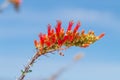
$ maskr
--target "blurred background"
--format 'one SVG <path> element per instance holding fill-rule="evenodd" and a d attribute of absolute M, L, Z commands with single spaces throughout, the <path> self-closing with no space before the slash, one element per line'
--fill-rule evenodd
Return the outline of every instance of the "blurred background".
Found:
<path fill-rule="evenodd" d="M 74 20 L 75 25 L 79 20 L 80 20 L 82 24 L 79 30 L 80 32 L 83 28 L 87 32 L 90 30 L 94 30 L 96 35 L 98 35 L 104 31 L 106 35 L 103 38 L 87 48 L 72 47 L 62 52 L 66 55 L 63 57 L 59 56 L 56 52 L 56 55 L 48 54 L 49 57 L 42 56 L 39 59 L 34 65 L 31 69 L 34 70 L 26 76 L 25 80 L 38 80 L 49 77 L 62 67 L 67 64 L 69 64 L 72 60 L 73 56 L 77 53 L 84 53 L 84 58 L 80 60 L 77 64 L 70 68 L 62 74 L 60 76 L 57 80 L 120 80 L 120 46 L 119 48 L 120 42 L 120 1 L 118 0 L 23 0 L 21 5 L 20 7 L 20 11 L 18 12 L 15 11 L 12 5 L 9 5 L 4 11 L 0 13 L 0 80 L 14 80 L 20 76 L 21 72 L 21 71 L 29 60 L 34 54 L 35 52 L 35 48 L 33 43 L 34 39 L 38 39 L 38 35 L 40 32 L 45 33 L 47 32 L 47 24 L 50 23 L 53 28 L 56 24 L 56 20 L 61 20 L 62 22 L 62 26 L 66 29 L 70 20 Z M 0 4 L 1 4 L 5 1 L 4 0 L 0 0 Z"/>

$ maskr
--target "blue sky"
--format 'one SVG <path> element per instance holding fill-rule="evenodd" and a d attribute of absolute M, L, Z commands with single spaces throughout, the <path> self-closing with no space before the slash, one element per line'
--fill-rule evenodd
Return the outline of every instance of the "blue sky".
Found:
<path fill-rule="evenodd" d="M 81 21 L 82 25 L 80 29 L 79 30 L 80 32 L 83 28 L 84 29 L 88 32 L 88 30 L 94 30 L 96 34 L 97 35 L 98 35 L 103 32 L 105 32 L 105 37 L 89 47 L 89 48 L 82 49 L 84 48 L 79 48 L 73 47 L 65 51 L 64 52 L 65 56 L 63 57 L 59 56 L 58 54 L 54 55 L 48 54 L 49 58 L 42 56 L 36 63 L 32 68 L 33 72 L 27 75 L 27 76 L 25 80 L 29 79 L 36 79 L 49 77 L 62 67 L 67 64 L 71 62 L 73 56 L 77 53 L 84 53 L 84 58 L 82 59 L 76 64 L 61 75 L 60 76 L 58 80 L 120 80 L 120 50 L 119 46 L 120 42 L 120 35 L 119 37 L 120 31 L 120 1 L 118 0 L 98 0 L 100 1 L 94 0 L 36 0 L 32 1 L 28 0 L 23 0 L 19 13 L 15 12 L 12 5 L 9 5 L 9 7 L 5 9 L 3 13 L 0 13 L 0 72 L 0 80 L 15 80 L 20 74 L 20 70 L 24 68 L 24 66 L 33 55 L 34 55 L 35 51 L 34 45 L 33 43 L 34 39 L 38 39 L 38 34 L 41 32 L 46 33 L 47 29 L 47 24 L 49 23 L 54 27 L 56 23 L 56 20 L 60 20 L 62 21 L 62 25 L 65 29 L 66 28 L 70 20 L 74 20 L 75 24 L 79 20 Z M 0 0 L 0 4 L 1 3 L 5 0 Z"/>

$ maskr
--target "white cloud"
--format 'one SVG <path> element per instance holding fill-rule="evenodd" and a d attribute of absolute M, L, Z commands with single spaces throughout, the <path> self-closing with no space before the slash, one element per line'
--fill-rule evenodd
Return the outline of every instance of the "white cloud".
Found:
<path fill-rule="evenodd" d="M 97 25 L 102 27 L 103 28 L 116 31 L 119 32 L 120 20 L 120 19 L 117 18 L 117 16 L 111 13 L 107 12 L 103 12 L 91 10 L 81 9 L 62 9 L 64 10 L 60 9 L 62 10 L 46 11 L 35 12 L 29 11 L 25 11 L 21 13 L 17 14 L 11 14 L 13 13 L 7 14 L 1 14 L 0 17 L 0 21 L 12 20 L 15 21 L 13 20 L 18 20 L 28 23 L 41 24 L 46 23 L 46 26 L 48 21 L 48 23 L 51 22 L 49 23 L 55 22 L 55 20 L 59 19 L 65 22 L 66 20 L 67 22 L 72 19 L 73 20 L 80 20 L 85 23 L 94 24 L 95 24 L 96 27 Z M 15 28 L 15 29 L 12 30 L 16 32 L 11 32 L 8 34 L 7 34 L 8 36 L 13 35 L 11 36 L 16 35 L 20 34 L 23 35 L 23 33 L 28 35 L 31 35 L 31 31 L 32 32 L 34 28 L 31 29 L 26 31 L 23 30 L 23 31 L 18 30 L 20 29 Z M 3 31 L 10 31 L 9 27 L 8 29 L 6 28 L 1 28 L 4 29 Z M 2 32 L 0 28 L 1 33 L 0 31 L 0 36 L 4 35 L 6 34 L 2 34 L 6 32 Z M 24 26 L 23 24 L 23 27 L 22 26 L 21 29 L 22 30 L 22 28 L 26 28 Z M 47 27 L 45 26 L 44 26 L 45 28 Z M 53 25 L 55 25 L 54 23 Z"/>
<path fill-rule="evenodd" d="M 117 32 L 120 28 L 119 29 L 120 23 L 120 19 L 115 14 L 108 12 L 96 11 L 92 10 L 80 9 L 63 9 L 65 10 L 53 11 L 53 13 L 47 15 L 45 19 L 50 19 L 47 17 L 52 16 L 51 20 L 52 19 L 61 19 L 66 21 L 66 20 L 68 21 L 72 19 L 75 20 L 80 20 L 85 23 L 92 24 L 96 24 L 94 25 L 100 26 L 107 29 L 112 30 L 117 30 Z M 45 15 L 44 13 L 43 17 Z"/>
<path fill-rule="evenodd" d="M 117 24 L 115 25 L 120 25 L 120 19 L 117 19 L 117 16 L 109 12 L 105 12 L 92 10 L 82 9 L 59 9 L 61 10 L 43 11 L 36 12 L 28 11 L 24 11 L 18 14 L 12 13 L 8 14 L 4 14 L 0 15 L 1 19 L 0 20 L 15 19 L 19 20 L 20 19 L 26 21 L 31 21 L 36 22 L 34 21 L 39 20 L 43 22 L 45 21 L 60 19 L 64 20 L 73 19 L 79 19 L 86 22 L 91 22 L 98 23 L 98 25 L 102 23 L 103 24 L 112 26 L 111 25 L 110 23 Z"/>

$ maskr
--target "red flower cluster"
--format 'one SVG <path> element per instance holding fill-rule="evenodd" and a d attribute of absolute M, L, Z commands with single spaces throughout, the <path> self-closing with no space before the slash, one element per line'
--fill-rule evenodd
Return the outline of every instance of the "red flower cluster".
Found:
<path fill-rule="evenodd" d="M 77 23 L 74 29 L 72 31 L 72 27 L 74 23 L 73 21 L 70 21 L 68 27 L 66 31 L 61 27 L 62 22 L 61 21 L 57 21 L 57 25 L 56 25 L 55 29 L 52 29 L 50 24 L 48 24 L 48 32 L 49 33 L 45 34 L 40 33 L 39 38 L 40 40 L 39 41 L 35 40 L 34 41 L 34 42 L 36 49 L 43 53 L 48 52 L 51 50 L 55 50 L 59 49 L 63 46 L 66 47 L 77 46 L 85 48 L 89 46 L 91 44 L 100 39 L 104 36 L 104 33 L 100 34 L 99 36 L 95 36 L 94 32 L 93 31 L 89 31 L 86 35 L 84 30 L 80 31 L 82 32 L 77 32 L 81 24 L 79 21 Z"/>

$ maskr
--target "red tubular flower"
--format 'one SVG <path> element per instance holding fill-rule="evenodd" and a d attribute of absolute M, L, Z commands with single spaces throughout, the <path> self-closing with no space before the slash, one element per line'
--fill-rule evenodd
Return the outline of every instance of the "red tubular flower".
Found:
<path fill-rule="evenodd" d="M 63 39 L 63 42 L 67 42 L 65 41 L 68 40 L 68 36 L 66 34 Z"/>
<path fill-rule="evenodd" d="M 52 43 L 55 43 L 56 41 L 56 39 L 53 35 L 52 39 Z"/>
<path fill-rule="evenodd" d="M 61 30 L 61 26 L 62 22 L 58 20 L 57 23 L 57 30 L 60 31 Z"/>
<path fill-rule="evenodd" d="M 99 39 L 100 39 L 106 34 L 104 33 L 103 33 L 99 35 L 98 38 Z"/>
<path fill-rule="evenodd" d="M 52 28 L 51 33 L 54 34 L 54 29 L 53 30 Z"/>
<path fill-rule="evenodd" d="M 73 35 L 70 35 L 69 38 L 70 41 L 72 42 L 74 38 Z"/>
<path fill-rule="evenodd" d="M 74 23 L 73 21 L 74 20 L 70 21 L 68 27 L 67 32 L 71 30 Z"/>
<path fill-rule="evenodd" d="M 38 41 L 36 40 L 34 40 L 34 44 L 37 50 L 38 46 Z"/>
<path fill-rule="evenodd" d="M 82 44 L 81 48 L 82 47 L 84 48 L 89 47 L 90 44 Z"/>
<path fill-rule="evenodd" d="M 84 28 L 81 32 L 81 34 L 84 34 L 85 32 Z"/>
<path fill-rule="evenodd" d="M 41 32 L 39 35 L 41 45 L 43 46 L 44 44 L 45 38 L 44 40 L 45 36 L 44 38 L 45 34 L 44 36 Z"/>
<path fill-rule="evenodd" d="M 51 46 L 51 42 L 49 41 L 46 42 L 47 47 L 50 47 Z"/>
<path fill-rule="evenodd" d="M 62 27 L 59 33 L 59 37 L 62 38 L 64 35 L 64 29 Z"/>
<path fill-rule="evenodd" d="M 76 33 L 80 26 L 81 25 L 79 21 L 73 31 L 73 33 Z"/>
<path fill-rule="evenodd" d="M 61 26 L 62 22 L 61 21 L 57 21 L 57 24 L 55 30 L 56 28 L 56 33 L 57 37 L 60 37 Z"/>
<path fill-rule="evenodd" d="M 48 24 L 48 36 L 52 35 L 51 34 L 51 26 L 52 25 Z"/>
<path fill-rule="evenodd" d="M 62 40 L 58 40 L 58 45 L 61 46 L 62 46 L 63 42 Z"/>

